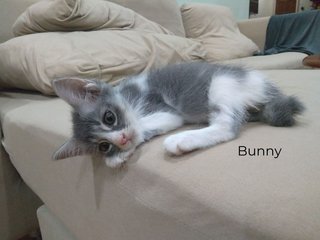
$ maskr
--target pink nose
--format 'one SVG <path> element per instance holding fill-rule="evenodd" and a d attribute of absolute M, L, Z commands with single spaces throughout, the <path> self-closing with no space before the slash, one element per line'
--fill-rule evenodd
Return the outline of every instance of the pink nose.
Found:
<path fill-rule="evenodd" d="M 120 141 L 120 145 L 124 145 L 131 139 L 127 139 L 129 138 L 125 135 L 127 134 L 122 133 L 122 135 Z"/>

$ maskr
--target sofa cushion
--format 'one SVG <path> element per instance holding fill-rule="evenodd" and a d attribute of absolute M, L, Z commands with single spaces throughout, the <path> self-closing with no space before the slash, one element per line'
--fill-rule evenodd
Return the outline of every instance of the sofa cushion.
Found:
<path fill-rule="evenodd" d="M 0 87 L 11 88 L 16 88 L 39 91 L 45 94 L 53 94 L 53 90 L 51 86 L 51 81 L 56 78 L 68 76 L 80 76 L 86 78 L 93 78 L 110 82 L 114 82 L 130 74 L 136 74 L 147 70 L 153 67 L 160 67 L 168 64 L 177 62 L 198 60 L 204 58 L 205 52 L 200 44 L 194 41 L 172 35 L 159 34 L 146 32 L 141 32 L 132 30 L 120 31 L 122 30 L 106 31 L 70 32 L 65 33 L 53 32 L 30 34 L 12 39 L 0 45 Z"/>
<path fill-rule="evenodd" d="M 255 43 L 240 32 L 236 22 L 229 8 L 223 6 L 208 4 L 184 4 L 181 8 L 182 17 L 187 37 L 195 39 L 202 43 L 208 52 L 206 58 L 207 61 L 213 61 L 230 59 L 251 56 L 259 50 Z"/>
<path fill-rule="evenodd" d="M 60 31 L 88 31 L 104 29 L 133 29 L 159 33 L 172 34 L 160 25 L 145 18 L 132 10 L 111 2 L 100 0 L 55 0 L 51 1 L 45 0 L 37 3 L 31 6 L 22 14 L 19 17 L 13 26 L 13 31 L 16 36 L 39 32 Z"/>
<path fill-rule="evenodd" d="M 180 157 L 171 157 L 165 154 L 162 143 L 166 136 L 160 136 L 141 146 L 136 153 L 126 169 L 108 169 L 103 162 L 85 156 L 57 161 L 50 160 L 52 153 L 71 135 L 70 107 L 60 99 L 40 96 L 43 100 L 26 100 L 31 94 L 2 93 L 0 99 L 1 110 L 7 109 L 2 119 L 4 137 L 3 141 L 13 163 L 25 181 L 41 198 L 47 206 L 79 240 L 105 240 L 107 235 L 109 240 L 154 240 L 173 239 L 177 240 L 248 239 L 252 240 L 269 239 L 299 239 L 318 240 L 320 225 L 320 197 L 319 178 L 320 166 L 318 146 L 320 131 L 320 112 L 316 110 L 320 104 L 319 93 L 319 70 L 280 70 L 264 72 L 288 94 L 296 94 L 305 104 L 308 110 L 299 118 L 296 126 L 289 128 L 272 127 L 259 123 L 249 123 L 242 130 L 239 137 L 233 141 Z M 283 148 L 278 159 L 271 156 L 239 156 L 239 146 L 254 148 Z"/>
<path fill-rule="evenodd" d="M 307 68 L 307 67 L 303 65 L 303 60 L 307 55 L 307 54 L 295 52 L 286 52 L 288 53 L 283 53 L 271 55 L 264 55 L 254 56 L 242 58 L 220 61 L 220 62 L 225 64 L 240 65 L 256 69 L 300 69 Z"/>

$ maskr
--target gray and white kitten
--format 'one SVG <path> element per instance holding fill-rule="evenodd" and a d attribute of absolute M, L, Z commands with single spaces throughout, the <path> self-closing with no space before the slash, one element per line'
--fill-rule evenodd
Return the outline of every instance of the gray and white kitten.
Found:
<path fill-rule="evenodd" d="M 185 64 L 170 65 L 161 69 L 152 71 L 146 74 L 131 77 L 114 87 L 98 81 L 75 78 L 65 78 L 52 81 L 55 92 L 73 107 L 73 136 L 54 154 L 53 159 L 61 159 L 86 154 L 92 154 L 100 156 L 105 160 L 107 166 L 114 167 L 121 165 L 132 155 L 137 146 L 153 137 L 178 128 L 187 123 L 197 124 L 206 123 L 206 127 L 200 129 L 184 131 L 167 137 L 164 142 L 164 147 L 169 154 L 180 155 L 197 149 L 206 148 L 233 139 L 238 135 L 241 125 L 247 121 L 261 121 L 274 126 L 290 126 L 294 124 L 294 115 L 301 113 L 304 106 L 294 97 L 284 95 L 259 72 L 240 67 L 203 63 L 183 63 Z"/>

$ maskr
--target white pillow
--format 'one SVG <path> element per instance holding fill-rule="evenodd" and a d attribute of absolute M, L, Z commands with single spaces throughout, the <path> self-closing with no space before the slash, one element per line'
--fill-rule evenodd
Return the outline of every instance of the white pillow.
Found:
<path fill-rule="evenodd" d="M 0 45 L 0 87 L 13 88 L 18 88 L 32 90 L 37 90 L 45 94 L 54 94 L 51 85 L 51 81 L 56 78 L 70 76 L 74 76 L 99 79 L 110 82 L 114 82 L 128 75 L 140 73 L 149 69 L 161 67 L 171 63 L 200 60 L 204 58 L 206 52 L 201 45 L 197 42 L 176 36 L 170 35 L 143 32 L 131 30 L 123 31 L 119 30 L 111 31 L 69 32 L 54 32 L 30 34 L 12 39 Z"/>
<path fill-rule="evenodd" d="M 114 3 L 102 0 L 44 0 L 38 2 L 31 6 L 23 13 L 19 17 L 13 25 L 13 32 L 15 36 L 19 36 L 32 33 L 54 31 L 85 31 L 105 29 L 131 29 L 168 34 L 172 34 L 172 33 L 156 23 L 149 20 L 130 9 L 126 8 Z"/>
<path fill-rule="evenodd" d="M 185 4 L 181 6 L 182 18 L 187 38 L 192 38 L 202 43 L 207 51 L 206 60 L 210 62 L 213 61 L 224 60 L 251 56 L 260 49 L 256 44 L 241 33 L 234 18 L 230 9 L 226 7 L 212 4 Z"/>

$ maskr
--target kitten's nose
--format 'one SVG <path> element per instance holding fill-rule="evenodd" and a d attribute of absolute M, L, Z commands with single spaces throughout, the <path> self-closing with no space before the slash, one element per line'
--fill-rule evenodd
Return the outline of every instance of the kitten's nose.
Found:
<path fill-rule="evenodd" d="M 124 133 L 123 132 L 120 140 L 120 145 L 124 145 L 131 139 L 128 139 L 127 135 Z"/>

